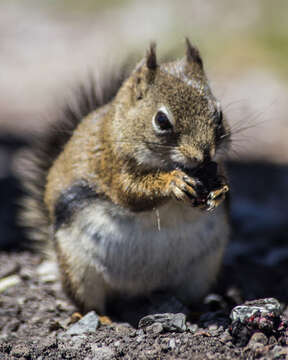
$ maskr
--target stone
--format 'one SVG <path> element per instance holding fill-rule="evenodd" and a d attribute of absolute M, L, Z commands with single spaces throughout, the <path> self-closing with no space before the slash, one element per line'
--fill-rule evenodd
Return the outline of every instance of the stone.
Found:
<path fill-rule="evenodd" d="M 257 353 L 261 353 L 263 351 L 264 347 L 264 345 L 260 343 L 256 342 L 254 342 L 250 344 L 250 341 L 247 346 L 252 352 Z"/>
<path fill-rule="evenodd" d="M 20 358 L 21 356 L 25 357 L 28 357 L 30 355 L 30 351 L 28 346 L 24 344 L 19 344 L 15 346 L 14 346 L 11 352 L 11 355 Z"/>
<path fill-rule="evenodd" d="M 21 281 L 21 280 L 20 276 L 16 275 L 10 275 L 10 276 L 0 279 L 0 293 L 4 292 L 7 289 L 13 286 L 18 285 Z"/>
<path fill-rule="evenodd" d="M 86 336 L 82 334 L 83 335 L 71 336 L 70 337 L 69 342 L 69 346 L 71 349 L 76 350 L 80 349 L 82 345 L 86 340 Z"/>
<path fill-rule="evenodd" d="M 229 332 L 229 330 L 225 330 L 223 334 L 219 337 L 220 342 L 225 343 L 223 344 L 227 343 L 233 339 Z"/>
<path fill-rule="evenodd" d="M 146 316 L 139 320 L 139 328 L 146 328 L 151 325 L 155 323 L 159 323 L 163 326 L 163 331 L 174 332 L 172 331 L 178 332 L 182 332 L 186 330 L 186 315 L 182 313 L 172 314 L 174 313 L 166 313 L 162 314 L 155 314 Z"/>
<path fill-rule="evenodd" d="M 218 326 L 217 324 L 212 324 L 208 326 L 208 330 L 214 332 L 212 331 L 217 331 L 219 327 Z"/>
<path fill-rule="evenodd" d="M 145 328 L 147 334 L 159 334 L 163 331 L 163 327 L 161 323 L 157 322 L 154 323 L 150 325 Z"/>
<path fill-rule="evenodd" d="M 187 326 L 187 330 L 194 334 L 199 328 L 198 324 L 190 324 Z"/>
<path fill-rule="evenodd" d="M 169 344 L 169 348 L 173 350 L 176 346 L 176 343 L 174 338 L 172 338 L 171 340 L 170 338 Z"/>
<path fill-rule="evenodd" d="M 254 315 L 254 314 L 259 313 L 263 316 L 271 314 L 275 317 L 279 317 L 281 313 L 281 306 L 278 300 L 274 298 L 266 298 L 252 301 L 248 301 L 243 304 L 245 305 L 240 305 L 233 308 L 230 314 L 230 317 L 233 322 L 237 320 L 242 323 L 246 323 L 247 319 Z"/>
<path fill-rule="evenodd" d="M 132 328 L 130 324 L 124 323 L 118 323 L 120 324 L 115 324 L 114 327 L 117 333 L 121 335 L 122 336 L 130 336 L 134 329 Z"/>
<path fill-rule="evenodd" d="M 248 345 L 249 346 L 250 346 L 254 343 L 259 343 L 265 345 L 268 343 L 268 338 L 261 332 L 255 332 L 251 337 L 249 342 Z"/>
<path fill-rule="evenodd" d="M 115 353 L 112 349 L 107 346 L 104 346 L 100 347 L 96 345 L 98 344 L 92 344 L 91 347 L 91 351 L 93 356 L 93 360 L 109 360 L 114 358 L 115 357 Z"/>
<path fill-rule="evenodd" d="M 57 265 L 55 262 L 51 261 L 44 261 L 38 266 L 37 270 L 37 274 L 39 278 L 40 281 L 44 283 L 53 283 L 57 281 L 58 277 L 58 270 Z"/>
<path fill-rule="evenodd" d="M 279 359 L 279 360 L 283 359 L 287 359 L 288 353 L 288 349 L 287 347 L 283 347 L 277 345 L 273 348 L 272 352 L 273 354 L 273 359 Z"/>
<path fill-rule="evenodd" d="M 81 319 L 78 322 L 71 325 L 66 332 L 66 334 L 71 335 L 78 335 L 83 334 L 89 332 L 95 332 L 99 325 L 99 318 L 95 311 L 92 311 L 88 313 Z"/>
<path fill-rule="evenodd" d="M 145 336 L 144 335 L 140 335 L 136 337 L 135 341 L 138 343 L 140 343 L 144 341 L 145 340 Z"/>
<path fill-rule="evenodd" d="M 212 294 L 208 294 L 204 299 L 204 304 L 208 306 L 210 310 L 210 311 L 214 311 L 222 309 L 224 309 L 226 305 L 224 300 L 222 296 L 218 294 L 210 293 Z"/>

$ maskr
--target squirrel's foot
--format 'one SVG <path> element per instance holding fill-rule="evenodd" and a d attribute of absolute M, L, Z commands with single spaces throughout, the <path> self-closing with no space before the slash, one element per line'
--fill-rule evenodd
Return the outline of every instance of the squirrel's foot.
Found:
<path fill-rule="evenodd" d="M 168 192 L 174 196 L 178 200 L 187 202 L 192 205 L 193 205 L 197 197 L 197 193 L 196 189 L 199 184 L 198 180 L 191 177 L 182 171 L 178 169 L 171 171 L 168 175 L 167 173 L 168 179 L 167 184 Z"/>

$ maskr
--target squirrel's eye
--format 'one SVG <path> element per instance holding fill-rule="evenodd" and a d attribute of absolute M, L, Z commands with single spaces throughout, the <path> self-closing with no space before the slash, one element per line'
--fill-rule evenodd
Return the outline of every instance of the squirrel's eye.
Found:
<path fill-rule="evenodd" d="M 173 126 L 172 125 L 169 119 L 165 113 L 161 111 L 158 111 L 154 118 L 154 126 L 157 128 L 155 129 L 161 133 L 162 133 L 166 132 L 172 129 Z"/>

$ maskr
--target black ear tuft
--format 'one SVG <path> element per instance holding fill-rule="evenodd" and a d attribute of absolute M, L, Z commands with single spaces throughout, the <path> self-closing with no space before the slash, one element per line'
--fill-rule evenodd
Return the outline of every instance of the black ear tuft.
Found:
<path fill-rule="evenodd" d="M 186 37 L 186 58 L 188 63 L 197 63 L 202 69 L 203 67 L 203 62 L 198 49 L 192 45 L 191 45 L 190 41 L 188 37 Z"/>
<path fill-rule="evenodd" d="M 146 59 L 146 64 L 148 69 L 152 70 L 156 70 L 157 66 L 156 51 L 156 43 L 154 42 L 152 42 L 147 52 Z"/>

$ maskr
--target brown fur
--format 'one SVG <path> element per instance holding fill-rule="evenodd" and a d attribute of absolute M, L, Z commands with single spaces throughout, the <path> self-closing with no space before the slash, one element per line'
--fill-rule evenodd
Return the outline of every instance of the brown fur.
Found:
<path fill-rule="evenodd" d="M 167 157 L 168 150 L 175 146 L 187 158 L 201 163 L 207 154 L 212 157 L 216 152 L 215 123 L 215 114 L 218 110 L 216 101 L 213 96 L 207 82 L 198 50 L 191 54 L 191 47 L 187 52 L 187 59 L 159 66 L 156 64 L 155 49 L 152 45 L 145 61 L 141 63 L 121 87 L 114 101 L 97 111 L 92 113 L 82 121 L 49 172 L 46 185 L 45 200 L 52 220 L 55 203 L 62 191 L 81 179 L 85 179 L 97 193 L 106 197 L 116 204 L 137 211 L 151 209 L 173 196 L 182 200 L 187 198 L 186 192 L 195 195 L 192 177 L 187 183 L 187 174 L 181 169 L 175 169 Z M 173 113 L 175 120 L 174 134 L 170 138 L 160 139 L 155 134 L 150 122 L 160 104 L 167 104 Z M 150 151 L 161 159 L 163 165 L 155 167 L 139 163 L 133 154 L 143 152 L 148 146 Z M 222 126 L 224 132 L 229 131 L 225 121 Z"/>
<path fill-rule="evenodd" d="M 147 54 L 117 91 L 108 91 L 106 96 L 98 98 L 94 92 L 84 104 L 88 105 L 88 111 L 81 111 L 74 118 L 72 130 L 63 142 L 60 134 L 55 133 L 57 145 L 50 159 L 48 155 L 55 138 L 40 156 L 41 164 L 37 164 L 38 173 L 34 178 L 30 196 L 26 203 L 26 221 L 36 234 L 41 223 L 47 243 L 49 225 L 53 233 L 56 220 L 55 210 L 62 195 L 74 185 L 83 182 L 102 199 L 106 199 L 108 204 L 121 208 L 133 212 L 152 210 L 174 198 L 181 202 L 186 201 L 193 207 L 193 201 L 197 196 L 197 181 L 190 173 L 191 168 L 211 159 L 221 146 L 226 146 L 229 142 L 229 128 L 225 120 L 219 123 L 220 113 L 219 105 L 212 93 L 204 72 L 203 63 L 198 50 L 187 41 L 186 57 L 181 60 L 160 65 L 157 61 L 155 46 L 151 46 Z M 72 244 L 70 256 L 66 254 L 67 249 L 62 251 L 55 240 L 55 244 L 64 287 L 80 305 L 86 301 L 76 292 L 81 285 L 77 276 L 77 255 Z M 174 130 L 162 137 L 155 129 L 155 115 L 163 108 L 168 112 Z M 89 268 L 86 258 L 81 258 L 81 270 Z M 74 229 L 73 218 L 71 223 L 60 229 Z M 34 222 L 28 219 L 31 214 L 38 218 Z M 219 247 L 218 256 L 220 261 L 223 249 Z M 67 235 L 68 246 L 70 246 L 70 235 Z M 79 243 L 77 237 L 74 245 Z"/>
<path fill-rule="evenodd" d="M 47 241 L 50 236 L 49 227 L 51 223 L 48 209 L 44 201 L 44 194 L 46 186 L 48 172 L 57 158 L 63 150 L 66 144 L 72 136 L 74 131 L 81 122 L 83 118 L 100 107 L 104 105 L 113 99 L 127 75 L 128 63 L 120 67 L 118 71 L 111 72 L 98 81 L 101 83 L 96 87 L 94 81 L 91 76 L 85 84 L 75 88 L 74 95 L 75 102 L 66 104 L 59 112 L 58 118 L 52 120 L 43 135 L 37 135 L 29 153 L 23 160 L 22 180 L 26 196 L 22 199 L 22 209 L 19 215 L 19 222 L 25 230 L 31 243 L 31 248 L 47 251 L 51 247 L 52 242 Z"/>

